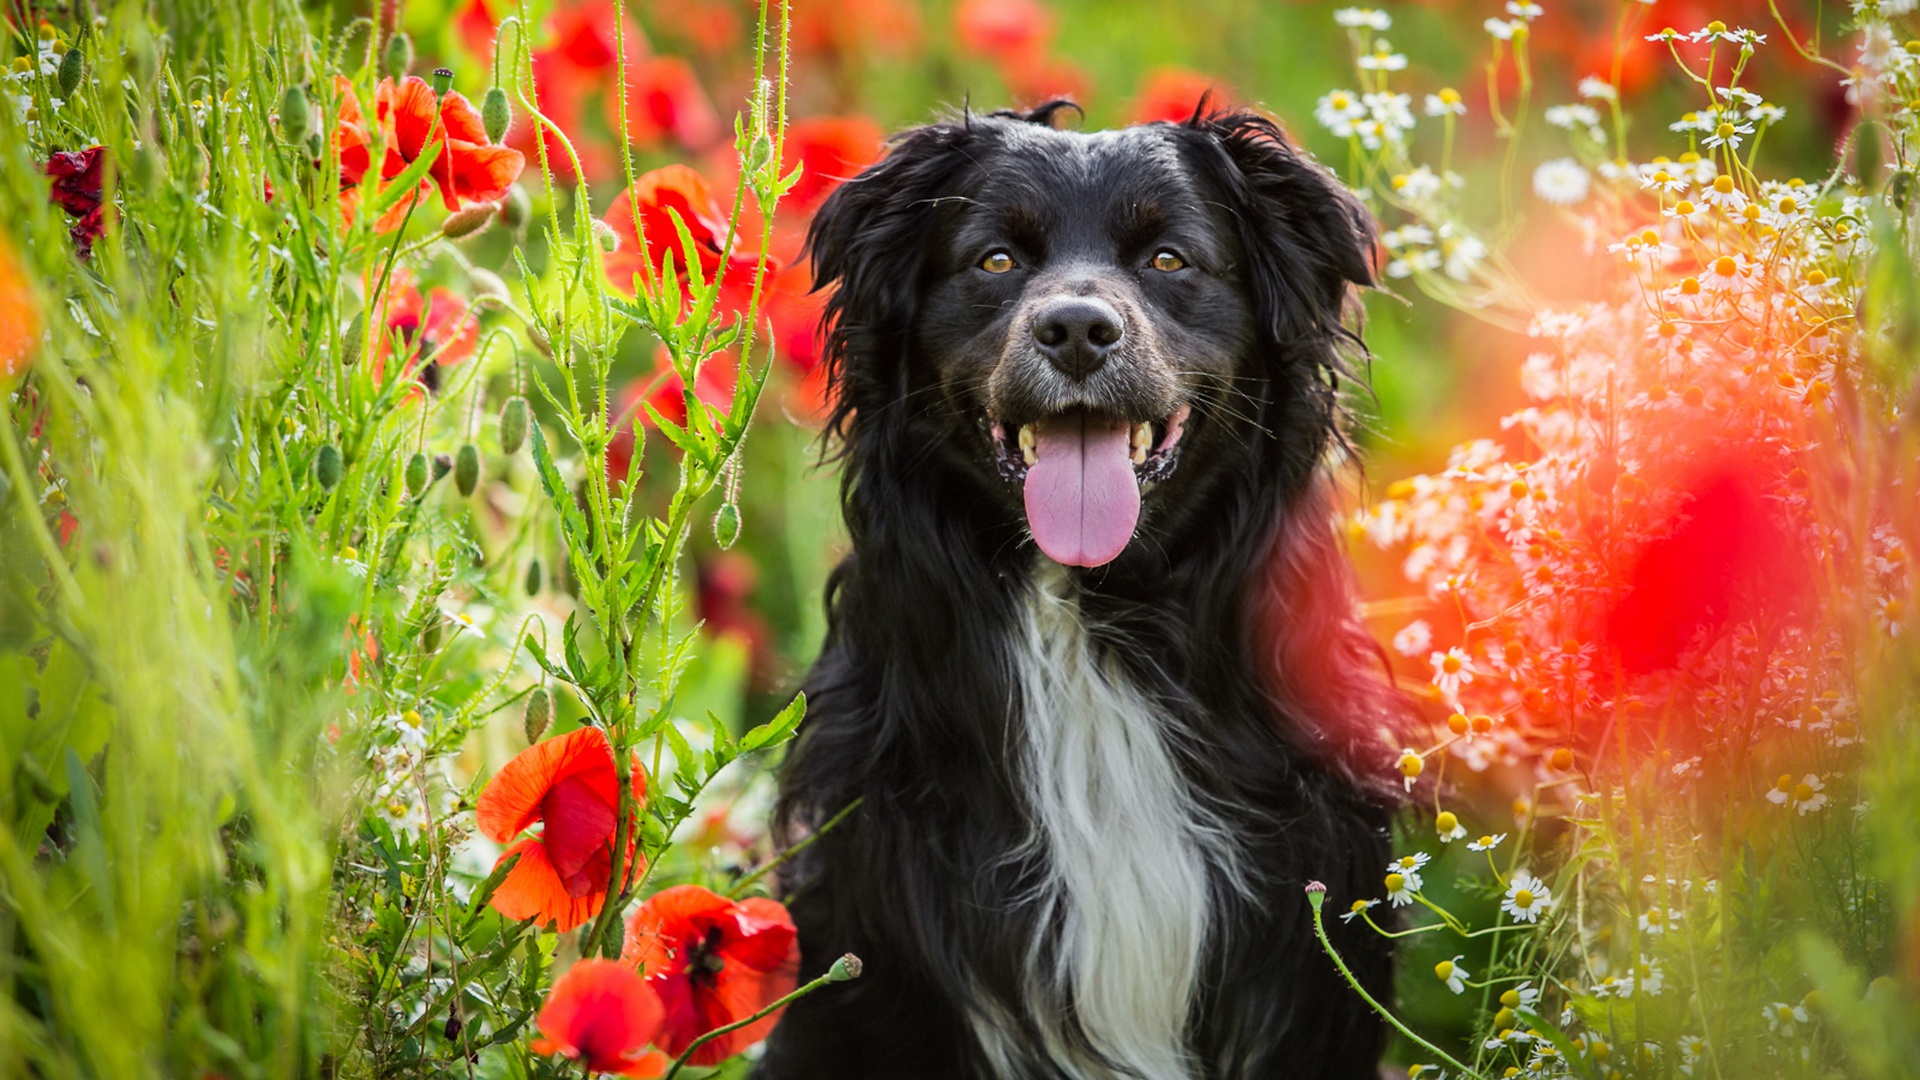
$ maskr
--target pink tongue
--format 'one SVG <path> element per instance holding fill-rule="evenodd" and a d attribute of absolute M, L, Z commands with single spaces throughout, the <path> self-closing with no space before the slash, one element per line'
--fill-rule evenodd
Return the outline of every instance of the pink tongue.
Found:
<path fill-rule="evenodd" d="M 1140 493 L 1130 458 L 1129 426 L 1125 421 L 1102 419 L 1076 411 L 1036 423 L 1037 461 L 1028 470 L 1024 488 L 1025 507 L 1032 537 L 1047 556 L 1062 565 L 1090 567 L 1103 565 L 1117 557 L 1131 539 L 1140 512 Z"/>

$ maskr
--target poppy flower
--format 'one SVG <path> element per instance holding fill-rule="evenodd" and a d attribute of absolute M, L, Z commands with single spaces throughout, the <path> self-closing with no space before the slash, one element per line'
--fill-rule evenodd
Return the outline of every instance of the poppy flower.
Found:
<path fill-rule="evenodd" d="M 340 170 L 340 189 L 344 199 L 347 193 L 358 187 L 371 165 L 370 137 L 361 105 L 351 83 L 346 77 L 336 75 L 334 81 L 338 104 L 333 137 Z"/>
<path fill-rule="evenodd" d="M 468 53 L 483 64 L 491 64 L 498 31 L 498 22 L 492 13 L 486 0 L 468 0 L 454 21 L 457 33 Z"/>
<path fill-rule="evenodd" d="M 39 339 L 40 329 L 38 312 L 24 271 L 5 239 L 0 237 L 0 377 L 11 376 L 25 369 L 28 356 Z"/>
<path fill-rule="evenodd" d="M 629 476 L 634 449 L 631 421 L 636 415 L 644 427 L 654 427 L 653 419 L 642 406 L 649 403 L 666 419 L 678 426 L 687 424 L 687 405 L 682 381 L 672 367 L 664 346 L 656 350 L 654 371 L 629 383 L 622 392 L 613 419 L 618 427 L 608 446 L 608 475 L 611 480 L 623 481 Z M 731 410 L 737 375 L 737 365 L 733 355 L 722 353 L 704 362 L 696 378 L 696 395 L 706 403 L 724 411 Z"/>
<path fill-rule="evenodd" d="M 43 170 L 51 179 L 50 200 L 78 220 L 68 230 L 82 260 L 89 258 L 93 242 L 105 232 L 105 214 L 103 188 L 105 149 L 101 146 L 94 146 L 81 151 L 61 151 L 51 154 Z"/>
<path fill-rule="evenodd" d="M 669 137 L 685 148 L 697 151 L 712 145 L 722 134 L 723 128 L 714 108 L 691 65 L 678 57 L 653 57 L 629 68 L 628 119 L 630 139 L 643 146 L 652 146 Z M 609 110 L 609 127 L 617 123 L 617 114 Z"/>
<path fill-rule="evenodd" d="M 1053 34 L 1053 14 L 1035 0 L 963 0 L 955 12 L 955 24 L 961 46 L 968 52 L 989 57 L 1003 63 L 1031 60 L 1044 51 Z"/>
<path fill-rule="evenodd" d="M 535 1022 L 544 1035 L 530 1041 L 531 1050 L 542 1055 L 558 1053 L 583 1062 L 589 1072 L 607 1072 L 636 1077 L 662 1076 L 670 1062 L 662 1053 L 645 1049 L 658 1030 L 664 1011 L 656 992 L 629 966 L 615 960 L 586 959 L 575 962 L 555 983 Z"/>
<path fill-rule="evenodd" d="M 781 206 L 782 211 L 810 213 L 839 185 L 878 159 L 884 135 L 878 124 L 866 117 L 845 117 L 818 117 L 796 122 L 789 127 L 785 138 L 783 167 L 790 171 L 796 164 L 803 167 L 802 175 Z"/>
<path fill-rule="evenodd" d="M 649 52 L 645 33 L 638 24 L 605 1 L 563 6 L 552 12 L 546 21 L 553 42 L 534 51 L 531 61 L 540 110 L 553 124 L 573 136 L 574 148 L 588 177 L 610 176 L 617 168 L 618 160 L 599 139 L 578 137 L 587 97 L 595 93 L 603 94 L 610 109 L 619 56 L 614 35 L 615 18 L 620 18 L 630 75 Z M 548 166 L 560 181 L 575 180 L 572 162 L 561 143 L 550 130 L 527 117 L 516 121 L 507 142 L 529 157 L 537 153 L 538 139 L 545 139 Z"/>
<path fill-rule="evenodd" d="M 799 951 L 795 927 L 784 906 L 767 898 L 732 901 L 699 886 L 682 885 L 657 892 L 628 917 L 622 960 L 638 965 L 666 1010 L 656 1041 L 668 1054 L 678 1056 L 697 1038 L 717 1028 L 747 1018 L 793 990 L 797 984 Z M 778 1012 L 704 1045 L 690 1059 L 694 1065 L 715 1065 L 766 1037 L 777 1021 Z"/>
<path fill-rule="evenodd" d="M 543 832 L 514 842 L 501 857 L 521 857 L 490 899 L 491 906 L 509 919 L 551 922 L 558 933 L 570 931 L 598 913 L 610 884 L 612 846 L 618 816 L 618 782 L 614 758 L 606 735 L 596 728 L 584 728 L 532 745 L 502 768 L 479 795 L 475 819 L 481 832 L 498 843 L 509 843 L 538 822 Z M 644 800 L 645 778 L 637 763 L 632 770 L 632 793 L 636 803 Z M 631 860 L 638 836 L 629 836 Z"/>
<path fill-rule="evenodd" d="M 1204 98 L 1217 90 L 1217 83 L 1202 74 L 1181 68 L 1160 68 L 1151 73 L 1143 85 L 1131 111 L 1131 120 L 1134 124 L 1161 121 L 1180 123 L 1193 116 Z"/>
<path fill-rule="evenodd" d="M 830 4 L 797 4 L 791 11 L 791 44 L 796 56 L 819 56 L 833 64 L 843 63 L 846 57 L 864 57 L 880 54 L 898 57 L 914 56 L 921 45 L 920 13 L 916 5 L 905 0 L 840 0 Z"/>
<path fill-rule="evenodd" d="M 403 348 L 403 367 L 410 369 L 417 360 L 430 358 L 435 362 L 419 373 L 430 389 L 437 385 L 436 366 L 452 366 L 473 355 L 479 339 L 479 324 L 467 301 L 452 290 L 437 286 L 424 296 L 414 285 L 410 271 L 396 271 L 389 284 L 374 371 L 376 379 L 383 374 L 385 361 L 392 355 L 395 338 Z"/>
<path fill-rule="evenodd" d="M 412 75 L 398 84 L 383 79 L 376 91 L 376 115 L 387 131 L 386 155 L 382 165 L 382 179 L 391 180 L 429 151 L 444 140 L 445 147 L 429 171 L 432 185 L 438 188 L 445 208 L 453 212 L 468 203 L 496 201 L 504 196 L 525 165 L 521 151 L 489 144 L 480 114 L 463 95 L 453 90 L 437 99 L 441 129 L 434 131 L 436 99 L 432 86 Z M 420 185 L 424 192 L 429 181 L 423 180 Z"/>
<path fill-rule="evenodd" d="M 686 259 L 673 218 L 676 214 L 685 225 L 697 248 L 702 273 L 709 281 L 723 268 L 723 308 L 745 308 L 758 255 L 736 248 L 729 257 L 721 251 L 728 223 L 703 176 L 684 164 L 673 164 L 644 173 L 611 204 L 602 219 L 620 236 L 620 248 L 605 257 L 604 267 L 611 283 L 624 293 L 631 290 L 634 277 L 649 263 L 655 275 L 662 272 L 667 252 L 672 251 L 676 266 L 683 266 Z M 640 240 L 640 232 L 645 234 L 644 253 Z M 636 210 L 640 224 L 638 233 L 635 226 Z"/>

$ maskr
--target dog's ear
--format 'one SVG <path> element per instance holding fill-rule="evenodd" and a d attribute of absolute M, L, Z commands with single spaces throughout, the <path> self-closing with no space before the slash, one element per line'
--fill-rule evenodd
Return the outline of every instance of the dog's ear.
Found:
<path fill-rule="evenodd" d="M 1236 219 L 1261 329 L 1280 345 L 1337 338 L 1354 288 L 1374 283 L 1375 230 L 1370 212 L 1329 172 L 1292 145 L 1276 123 L 1250 110 L 1197 114 L 1181 125 L 1195 144 L 1192 160 L 1223 192 Z"/>
<path fill-rule="evenodd" d="M 830 290 L 820 328 L 832 406 L 828 429 L 844 437 L 849 417 L 899 395 L 907 340 L 922 288 L 923 268 L 941 198 L 970 159 L 964 149 L 976 136 L 974 125 L 965 118 L 919 127 L 896 136 L 886 156 L 837 188 L 813 217 L 806 243 L 816 289 Z"/>

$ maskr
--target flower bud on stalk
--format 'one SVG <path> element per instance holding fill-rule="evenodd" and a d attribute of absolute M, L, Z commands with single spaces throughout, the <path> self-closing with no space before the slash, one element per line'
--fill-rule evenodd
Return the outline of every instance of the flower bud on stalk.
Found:
<path fill-rule="evenodd" d="M 441 234 L 448 239 L 459 239 L 473 234 L 485 228 L 496 214 L 498 209 L 496 204 L 483 202 L 469 205 L 448 216 L 441 227 Z"/>
<path fill-rule="evenodd" d="M 280 122 L 284 138 L 290 143 L 300 144 L 305 139 L 310 119 L 310 104 L 304 88 L 298 84 L 290 84 L 284 91 L 280 109 Z"/>
<path fill-rule="evenodd" d="M 476 488 L 480 470 L 480 460 L 477 448 L 471 443 L 465 443 L 459 448 L 455 462 L 454 473 L 456 488 L 462 497 L 471 496 Z"/>
<path fill-rule="evenodd" d="M 417 451 L 409 458 L 404 471 L 404 480 L 406 491 L 411 497 L 418 498 L 425 492 L 429 480 L 428 473 L 429 466 L 426 454 L 422 451 Z"/>
<path fill-rule="evenodd" d="M 330 443 L 321 447 L 315 460 L 314 469 L 315 478 L 323 490 L 330 492 L 336 487 L 342 476 L 343 464 L 341 453 L 337 446 Z"/>
<path fill-rule="evenodd" d="M 861 977 L 864 968 L 863 961 L 854 953 L 846 953 L 832 964 L 827 975 L 829 982 L 845 982 Z"/>
<path fill-rule="evenodd" d="M 345 332 L 342 339 L 341 362 L 344 367 L 352 367 L 359 361 L 364 344 L 365 330 L 365 314 L 357 313 Z"/>
<path fill-rule="evenodd" d="M 436 67 L 432 73 L 431 85 L 437 97 L 444 97 L 451 89 L 454 76 L 451 69 L 444 67 Z"/>
<path fill-rule="evenodd" d="M 490 143 L 497 144 L 501 142 L 512 123 L 512 113 L 510 104 L 504 89 L 496 85 L 490 88 L 484 96 L 481 110 L 484 129 Z"/>
<path fill-rule="evenodd" d="M 385 50 L 384 63 L 387 75 L 397 81 L 404 79 L 414 60 L 414 50 L 409 36 L 404 32 L 397 32 L 392 35 Z"/>
<path fill-rule="evenodd" d="M 542 567 L 538 558 L 534 558 L 529 561 L 523 583 L 525 591 L 528 596 L 535 596 L 539 594 L 542 582 Z"/>
<path fill-rule="evenodd" d="M 723 549 L 730 549 L 738 539 L 741 523 L 739 507 L 732 500 L 722 504 L 714 519 L 713 529 L 716 542 Z"/>
<path fill-rule="evenodd" d="M 57 72 L 57 84 L 62 100 L 70 99 L 79 86 L 84 73 L 84 55 L 77 43 L 69 46 L 63 57 Z"/>
<path fill-rule="evenodd" d="M 453 469 L 453 460 L 451 456 L 443 453 L 434 454 L 432 461 L 432 479 L 436 482 L 446 476 Z"/>
<path fill-rule="evenodd" d="M 593 233 L 603 253 L 611 254 L 619 250 L 621 241 L 618 232 L 610 225 L 601 219 L 593 219 Z"/>
<path fill-rule="evenodd" d="M 499 419 L 499 441 L 504 454 L 513 455 L 525 442 L 528 434 L 529 416 L 529 405 L 526 398 L 517 394 L 508 398 L 502 407 Z"/>
<path fill-rule="evenodd" d="M 524 732 L 530 745 L 538 742 L 547 729 L 552 719 L 552 705 L 550 693 L 543 687 L 535 687 L 528 696 L 524 711 Z"/>

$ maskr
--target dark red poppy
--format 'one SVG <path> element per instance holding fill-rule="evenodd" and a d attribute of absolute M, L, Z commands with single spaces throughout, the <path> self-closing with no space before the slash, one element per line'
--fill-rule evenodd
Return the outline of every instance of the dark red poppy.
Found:
<path fill-rule="evenodd" d="M 584 728 L 532 745 L 502 768 L 479 795 L 475 819 L 481 832 L 498 843 L 512 843 L 501 859 L 518 854 L 521 858 L 490 899 L 490 904 L 509 919 L 551 922 L 558 933 L 569 931 L 596 915 L 604 901 L 611 878 L 611 858 L 618 813 L 618 779 L 611 747 L 605 734 L 594 728 Z M 635 803 L 644 802 L 645 776 L 635 761 L 631 784 Z M 513 842 L 536 823 L 542 826 L 540 834 Z M 629 859 L 638 859 L 635 837 L 629 836 Z"/>
<path fill-rule="evenodd" d="M 723 268 L 723 308 L 744 309 L 758 257 L 736 245 L 731 255 L 722 256 L 728 221 L 703 177 L 685 164 L 672 164 L 641 175 L 630 189 L 617 197 L 602 219 L 615 230 L 621 241 L 619 249 L 605 257 L 604 267 L 611 283 L 622 292 L 631 292 L 634 277 L 650 264 L 654 274 L 661 274 L 667 252 L 672 251 L 676 266 L 684 266 L 686 258 L 674 220 L 676 214 L 693 239 L 703 274 L 709 281 Z M 644 249 L 635 226 L 636 210 L 645 241 Z"/>
<path fill-rule="evenodd" d="M 657 1033 L 664 1011 L 656 992 L 627 964 L 607 959 L 584 959 L 576 962 L 556 981 L 536 1020 L 544 1036 L 530 1040 L 530 1048 L 537 1054 L 560 1054 L 583 1063 L 588 1072 L 609 1072 L 632 1077 L 658 1077 L 671 1063 L 662 1053 L 645 1049 Z"/>
<path fill-rule="evenodd" d="M 712 145 L 723 133 L 722 123 L 690 63 L 677 57 L 654 57 L 642 60 L 629 69 L 628 122 L 630 139 L 641 146 L 654 146 L 667 138 L 690 150 L 700 151 Z M 617 125 L 617 115 L 609 108 L 609 127 Z"/>
<path fill-rule="evenodd" d="M 795 926 L 783 905 L 761 897 L 735 902 L 696 885 L 682 885 L 654 894 L 628 917 L 622 960 L 636 964 L 659 996 L 666 1011 L 656 1041 L 668 1054 L 678 1056 L 700 1035 L 751 1016 L 793 990 L 797 984 L 799 950 Z M 704 1045 L 690 1059 L 693 1064 L 715 1065 L 766 1037 L 778 1020 L 778 1012 Z"/>
<path fill-rule="evenodd" d="M 781 211 L 809 214 L 839 185 L 879 158 L 884 135 L 878 124 L 863 116 L 813 118 L 792 123 L 786 133 L 783 166 L 790 171 L 796 164 L 803 168 L 802 176 L 780 206 Z"/>
<path fill-rule="evenodd" d="M 735 639 L 744 646 L 748 654 L 750 681 L 757 688 L 771 689 L 774 657 L 773 633 L 766 620 L 753 606 L 752 598 L 758 582 L 758 567 L 752 558 L 738 551 L 722 551 L 698 563 L 696 570 L 696 612 L 706 632 L 718 639 Z"/>
<path fill-rule="evenodd" d="M 1207 95 L 1221 96 L 1219 85 L 1207 76 L 1182 68 L 1160 68 L 1152 72 L 1144 83 L 1132 107 L 1130 118 L 1133 123 L 1146 123 L 1158 121 L 1181 122 L 1191 117 Z"/>
<path fill-rule="evenodd" d="M 44 167 L 46 175 L 52 179 L 50 200 L 78 220 L 69 228 L 69 233 L 82 260 L 90 257 L 93 242 L 104 233 L 105 219 L 103 176 L 106 159 L 104 146 L 94 146 L 81 151 L 61 151 L 53 153 Z"/>
<path fill-rule="evenodd" d="M 387 299 L 382 311 L 384 331 L 378 343 L 374 372 L 377 379 L 383 372 L 386 360 L 394 354 L 393 343 L 396 336 L 403 350 L 403 365 L 410 368 L 416 361 L 430 359 L 438 366 L 454 365 L 473 355 L 479 339 L 479 323 L 466 299 L 448 289 L 437 286 L 424 295 L 415 287 L 410 271 L 396 271 L 388 284 Z M 431 380 L 438 377 L 423 371 L 423 379 Z"/>

